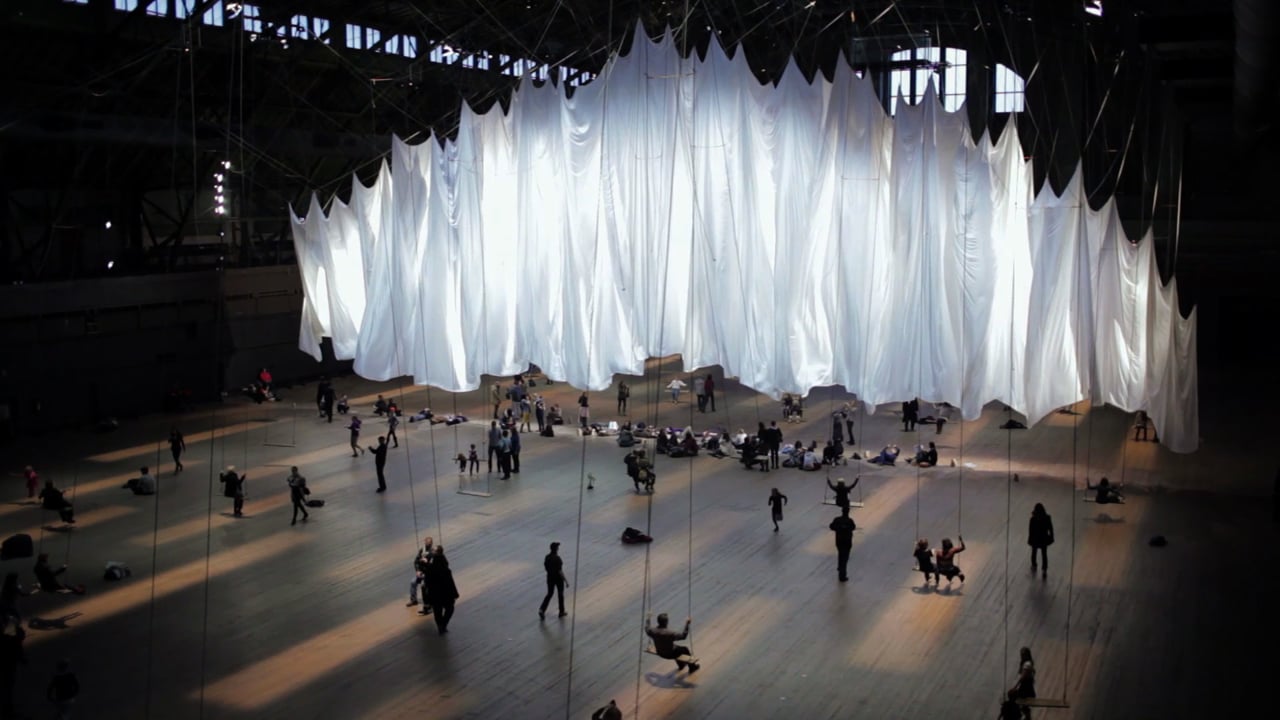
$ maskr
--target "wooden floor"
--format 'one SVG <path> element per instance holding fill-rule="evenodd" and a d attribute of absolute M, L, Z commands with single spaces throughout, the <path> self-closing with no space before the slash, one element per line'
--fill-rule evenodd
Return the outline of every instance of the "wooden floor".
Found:
<path fill-rule="evenodd" d="M 28 631 L 29 665 L 20 671 L 20 708 L 42 717 L 44 688 L 56 658 L 70 657 L 84 686 L 79 718 L 583 718 L 613 697 L 629 718 L 992 718 L 1013 678 L 1019 646 L 1033 648 L 1041 696 L 1066 697 L 1071 709 L 1034 711 L 1042 718 L 1221 718 L 1254 699 L 1273 646 L 1277 534 L 1269 496 L 1275 455 L 1244 419 L 1215 415 L 1210 381 L 1204 381 L 1205 448 L 1193 456 L 1174 456 L 1153 443 L 1128 442 L 1130 418 L 1111 409 L 1052 416 L 1034 429 L 1009 433 L 996 427 L 1008 417 L 997 404 L 975 422 L 951 422 L 942 435 L 904 433 L 894 407 L 857 419 L 860 448 L 937 440 L 944 468 L 847 466 L 831 475 L 862 478 L 850 583 L 838 583 L 823 473 L 747 472 L 732 460 L 659 458 L 656 496 L 634 495 L 612 439 L 525 435 L 522 473 L 506 482 L 484 474 L 473 485 L 492 497 L 462 496 L 453 455 L 485 437 L 481 394 L 430 393 L 437 412 L 463 411 L 477 420 L 456 428 L 405 423 L 388 465 L 389 493 L 376 495 L 371 459 L 350 457 L 342 424 L 319 421 L 311 410 L 314 386 L 286 389 L 284 402 L 258 406 L 236 399 L 179 416 L 141 418 L 110 434 L 45 437 L 5 452 L 6 469 L 32 462 L 73 492 L 80 522 L 71 534 L 41 531 L 52 515 L 24 502 L 20 479 L 11 479 L 0 514 L 4 535 L 27 531 L 90 592 L 84 597 L 37 595 L 23 600 L 25 615 L 52 618 L 79 612 L 66 630 Z M 779 417 L 777 403 L 721 381 L 717 413 L 699 416 L 657 392 L 676 366 L 670 361 L 632 382 L 632 417 L 683 425 L 747 427 Z M 447 637 L 405 605 L 413 553 L 426 533 L 448 550 L 462 598 Z M 692 645 L 704 668 L 691 678 L 674 674 L 673 663 L 642 653 L 644 610 L 693 617 Z M 959 559 L 969 580 L 948 593 L 926 590 L 912 568 L 912 541 L 959 535 L 970 547 Z M 571 583 L 569 618 L 538 621 L 543 555 L 552 540 L 560 541 Z M 1044 502 L 1058 528 L 1047 581 L 1030 573 L 1024 529 L 1035 502 Z M 292 528 L 284 476 L 295 463 L 328 505 Z M 825 439 L 830 411 L 845 395 L 819 389 L 810 396 L 804 424 L 782 426 L 788 438 Z M 235 519 L 216 485 L 215 470 L 230 462 L 249 473 L 247 518 Z M 1099 508 L 1072 487 L 1103 475 L 1129 482 L 1128 504 Z M 163 472 L 159 497 L 137 498 L 118 487 L 156 457 Z M 377 391 L 400 397 L 399 387 L 344 378 L 337 386 L 363 411 Z M 163 440 L 174 421 L 187 433 L 186 471 L 175 478 Z M 790 496 L 781 532 L 773 533 L 765 501 L 772 486 Z M 624 546 L 617 540 L 624 526 L 650 527 L 652 546 Z M 537 388 L 574 415 L 576 391 L 559 384 Z M 115 584 L 100 579 L 107 560 L 127 562 L 134 577 Z M 614 418 L 612 393 L 593 394 L 593 418 Z M 408 411 L 427 405 L 425 389 L 410 389 L 401 404 Z M 0 565 L 29 582 L 31 560 Z M 386 425 L 375 419 L 364 425 L 369 442 Z M 1147 546 L 1156 533 L 1170 540 L 1165 549 Z"/>

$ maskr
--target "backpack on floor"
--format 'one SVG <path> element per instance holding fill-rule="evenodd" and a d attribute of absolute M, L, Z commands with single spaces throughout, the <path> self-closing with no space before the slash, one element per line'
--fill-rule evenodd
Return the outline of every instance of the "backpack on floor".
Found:
<path fill-rule="evenodd" d="M 324 499 L 311 499 L 306 501 L 306 506 L 315 508 L 318 507 L 324 507 L 325 503 Z"/>
<path fill-rule="evenodd" d="M 33 556 L 34 552 L 34 545 L 31 536 L 26 534 L 16 534 L 4 540 L 0 547 L 0 560 L 5 560 L 21 558 L 29 558 Z"/>
<path fill-rule="evenodd" d="M 622 532 L 621 541 L 626 544 L 638 544 L 652 542 L 652 537 L 634 528 L 628 527 Z"/>

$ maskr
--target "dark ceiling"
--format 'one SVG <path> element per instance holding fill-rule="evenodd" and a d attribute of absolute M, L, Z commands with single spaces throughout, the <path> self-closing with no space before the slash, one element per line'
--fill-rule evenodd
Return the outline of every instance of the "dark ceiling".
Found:
<path fill-rule="evenodd" d="M 287 261 L 286 208 L 312 192 L 345 194 L 351 176 L 374 173 L 393 133 L 418 139 L 453 133 L 461 100 L 481 109 L 506 98 L 518 81 L 508 74 L 460 67 L 467 54 L 484 52 L 592 73 L 627 44 L 637 22 L 652 36 L 673 27 L 679 45 L 699 52 L 713 36 L 726 46 L 741 46 L 763 79 L 776 77 L 792 57 L 806 74 L 825 73 L 842 57 L 882 74 L 893 50 L 919 43 L 967 48 L 971 65 L 1003 63 L 1028 78 L 1027 110 L 1016 118 L 1039 176 L 1059 185 L 1082 159 L 1090 185 L 1102 198 L 1114 191 L 1132 228 L 1153 226 L 1170 260 L 1213 239 L 1214 249 L 1271 247 L 1266 223 L 1251 215 L 1244 200 L 1253 168 L 1274 154 L 1274 132 L 1264 120 L 1276 111 L 1277 79 L 1271 0 L 1216 2 L 1184 0 L 1105 0 L 1101 18 L 1086 13 L 1076 0 L 725 1 L 597 0 L 259 0 L 261 32 L 244 32 L 242 16 L 217 27 L 176 16 L 199 17 L 220 0 L 194 0 L 193 13 L 177 13 L 178 0 L 123 0 L 133 11 L 116 10 L 117 0 L 6 0 L 0 8 L 0 49 L 9 68 L 0 115 L 0 190 L 5 196 L 3 276 L 28 280 L 89 274 L 83 254 L 56 246 L 100 240 L 91 226 L 115 217 L 113 240 L 131 248 L 133 270 L 197 267 L 209 244 L 233 243 L 232 263 Z M 230 225 L 207 207 L 217 163 L 235 160 L 234 182 L 243 202 Z M 973 127 L 1001 127 L 1006 118 L 994 115 L 971 81 L 968 109 Z M 345 48 L 348 24 L 378 30 L 380 51 Z M 416 59 L 391 54 L 386 38 L 398 33 L 418 38 Z M 428 50 L 444 43 L 461 54 L 453 65 L 432 62 Z M 329 20 L 328 31 L 292 32 L 297 16 Z M 1173 188 L 1203 192 L 1193 210 Z"/>

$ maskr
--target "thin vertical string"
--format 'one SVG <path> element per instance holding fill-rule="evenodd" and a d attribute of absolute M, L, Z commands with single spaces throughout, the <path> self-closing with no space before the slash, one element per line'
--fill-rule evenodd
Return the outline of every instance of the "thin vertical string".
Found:
<path fill-rule="evenodd" d="M 155 625 L 156 580 L 158 565 L 158 535 L 160 502 L 162 495 L 162 483 L 156 482 L 155 500 L 153 515 L 153 528 L 148 617 L 148 643 L 147 666 L 145 689 L 144 717 L 150 718 L 151 714 L 154 667 Z"/>
<path fill-rule="evenodd" d="M 198 705 L 200 719 L 205 715 L 205 693 L 207 681 L 208 633 L 209 621 L 212 537 L 212 525 L 215 469 L 214 458 L 214 449 L 217 437 L 217 419 L 219 402 L 211 405 L 207 491 L 206 524 L 206 541 L 204 570 L 200 673 L 201 678 Z M 221 379 L 218 375 L 218 360 L 221 356 L 221 316 L 223 312 L 224 294 L 223 274 L 220 270 L 218 274 L 218 294 L 215 300 L 214 374 L 214 389 L 217 393 L 221 386 Z M 232 34 L 238 39 L 240 33 Z"/>
<path fill-rule="evenodd" d="M 431 448 L 432 470 L 435 499 L 435 509 L 437 528 L 436 533 L 437 545 L 444 545 L 444 540 L 440 498 L 438 464 L 438 456 L 434 432 L 434 424 L 428 420 L 429 434 Z M 430 384 L 427 384 L 427 396 L 428 408 L 432 405 Z M 410 476 L 411 500 L 414 496 L 412 474 Z M 415 503 L 414 508 L 415 528 L 417 524 Z"/>
<path fill-rule="evenodd" d="M 583 515 L 587 482 L 586 456 L 590 425 L 590 420 L 588 415 L 588 426 L 581 429 L 589 432 L 581 432 L 580 469 L 577 524 L 575 534 L 574 569 L 573 580 L 578 583 L 571 595 L 570 636 L 566 692 L 565 719 L 569 720 L 572 716 L 573 673 L 574 667 L 576 632 L 576 602 L 581 584 L 579 576 Z M 607 116 L 610 80 L 614 67 L 613 57 L 607 57 L 601 97 L 601 146 L 605 147 L 605 136 L 607 129 Z M 594 298 L 588 298 L 588 323 L 586 337 L 594 341 L 596 333 L 596 310 Z M 592 351 L 594 343 L 590 341 L 586 343 L 587 349 L 586 362 L 587 374 L 589 378 L 592 371 Z M 610 1 L 608 16 L 608 47 L 612 49 L 612 17 L 613 5 Z M 600 152 L 599 170 L 601 177 L 605 176 L 605 152 Z M 592 274 L 594 278 L 599 260 L 598 246 L 592 258 Z M 598 228 L 596 235 L 598 245 L 600 233 Z"/>

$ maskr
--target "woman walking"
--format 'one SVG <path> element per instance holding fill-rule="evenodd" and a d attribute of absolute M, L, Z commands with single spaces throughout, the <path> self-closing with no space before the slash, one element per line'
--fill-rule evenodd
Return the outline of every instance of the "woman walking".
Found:
<path fill-rule="evenodd" d="M 443 635 L 447 633 L 447 627 L 453 615 L 456 600 L 459 596 L 444 550 L 443 546 L 437 546 L 425 580 L 429 593 L 439 634 Z"/>
<path fill-rule="evenodd" d="M 1030 648 L 1024 647 L 1020 651 L 1020 655 L 1018 676 L 1014 686 L 1008 692 L 1009 697 L 1015 699 L 1027 699 L 1036 697 L 1035 682 L 1035 667 Z M 1025 720 L 1029 720 L 1031 716 L 1030 706 L 1022 706 L 1022 715 Z"/>
<path fill-rule="evenodd" d="M 1034 506 L 1029 522 L 1028 544 L 1031 548 L 1031 568 L 1033 575 L 1037 569 L 1037 551 L 1039 551 L 1042 569 L 1042 579 L 1047 579 L 1048 562 L 1047 557 L 1047 547 L 1054 542 L 1054 532 L 1051 517 L 1040 502 Z"/>
<path fill-rule="evenodd" d="M 783 506 L 787 504 L 788 500 L 787 496 L 782 494 L 776 487 L 772 489 L 768 502 L 771 508 L 771 515 L 774 526 L 774 532 L 779 532 L 779 527 L 778 523 L 783 519 Z"/>
<path fill-rule="evenodd" d="M 350 432 L 350 446 L 352 450 L 352 457 L 357 457 L 364 453 L 364 448 L 360 446 L 360 434 L 362 423 L 357 414 L 352 414 L 350 424 L 346 427 Z"/>
<path fill-rule="evenodd" d="M 174 474 L 181 472 L 184 468 L 181 457 L 186 448 L 183 434 L 175 427 L 173 427 L 168 440 L 175 465 Z"/>

